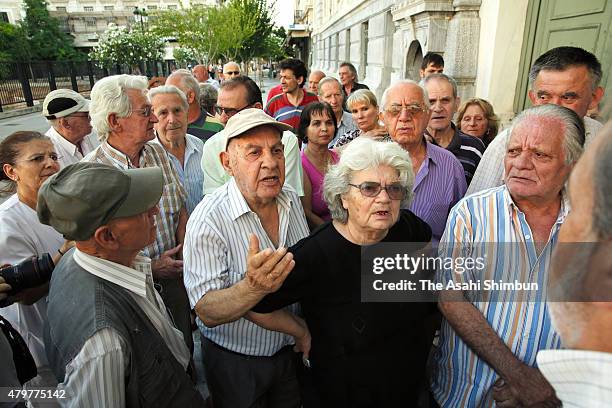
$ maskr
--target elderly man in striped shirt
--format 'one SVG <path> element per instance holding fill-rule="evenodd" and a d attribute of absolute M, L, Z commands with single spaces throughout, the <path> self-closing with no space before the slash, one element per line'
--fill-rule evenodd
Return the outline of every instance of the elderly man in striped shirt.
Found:
<path fill-rule="evenodd" d="M 275 120 L 259 108 L 247 108 L 237 113 L 228 120 L 224 133 L 225 140 L 221 160 L 225 169 L 233 178 L 203 199 L 193 212 L 187 226 L 184 255 L 185 263 L 185 282 L 191 303 L 199 318 L 198 324 L 202 333 L 204 365 L 214 408 L 236 408 L 261 407 L 296 408 L 300 406 L 299 388 L 297 383 L 295 360 L 290 346 L 296 342 L 309 343 L 309 334 L 300 320 L 301 332 L 294 334 L 279 326 L 267 326 L 250 314 L 248 319 L 243 317 L 267 294 L 278 289 L 294 264 L 287 248 L 308 235 L 309 231 L 299 197 L 294 189 L 285 183 L 285 159 L 281 133 L 291 127 Z M 271 320 L 273 325 L 283 318 L 298 322 L 293 314 L 298 306 L 292 305 Z M 258 243 L 265 249 L 258 253 Z"/>
<path fill-rule="evenodd" d="M 495 404 L 500 407 L 531 406 L 535 404 L 558 406 L 554 390 L 535 365 L 538 350 L 559 348 L 561 344 L 559 336 L 552 327 L 546 302 L 546 289 L 551 253 L 557 240 L 559 229 L 569 210 L 564 185 L 574 164 L 582 153 L 585 136 L 583 121 L 572 110 L 555 105 L 545 105 L 526 110 L 515 119 L 505 154 L 506 184 L 464 198 L 452 210 L 439 248 L 440 257 L 484 259 L 484 267 L 464 270 L 442 269 L 438 278 L 448 287 L 448 283 L 482 283 L 482 290 L 442 290 L 439 305 L 443 317 L 439 347 L 434 354 L 434 368 L 431 387 L 433 396 L 441 407 L 491 407 Z M 523 283 L 537 283 L 538 291 L 507 290 L 500 292 L 487 292 L 484 281 L 510 283 L 516 281 Z"/>

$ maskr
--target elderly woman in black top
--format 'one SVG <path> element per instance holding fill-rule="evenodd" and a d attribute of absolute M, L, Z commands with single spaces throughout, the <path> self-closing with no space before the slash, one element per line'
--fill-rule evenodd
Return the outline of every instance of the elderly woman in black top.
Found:
<path fill-rule="evenodd" d="M 425 364 L 432 336 L 422 329 L 426 317 L 432 310 L 432 305 L 419 303 L 365 303 L 361 301 L 360 263 L 362 247 L 382 242 L 428 242 L 432 235 L 428 225 L 409 211 L 399 209 L 407 207 L 410 200 L 414 177 L 409 156 L 400 146 L 392 142 L 378 142 L 368 138 L 357 138 L 345 148 L 337 165 L 331 167 L 325 177 L 324 196 L 329 206 L 333 222 L 325 224 L 289 249 L 294 255 L 295 267 L 279 290 L 265 297 L 253 310 L 259 313 L 267 313 L 299 301 L 312 337 L 310 357 L 314 385 L 323 407 L 404 407 L 416 405 L 419 381 L 424 377 Z"/>

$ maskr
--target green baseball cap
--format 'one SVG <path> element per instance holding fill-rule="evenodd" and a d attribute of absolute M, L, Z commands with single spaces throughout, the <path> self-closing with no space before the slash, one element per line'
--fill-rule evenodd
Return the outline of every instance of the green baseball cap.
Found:
<path fill-rule="evenodd" d="M 112 219 L 137 215 L 147 211 L 158 203 L 161 197 L 163 188 L 163 176 L 160 168 L 156 167 L 121 170 L 109 165 L 87 162 L 80 162 L 67 166 L 49 178 L 39 189 L 37 207 L 38 217 L 41 223 L 52 226 L 67 239 L 81 241 L 91 238 L 98 227 L 106 224 Z"/>

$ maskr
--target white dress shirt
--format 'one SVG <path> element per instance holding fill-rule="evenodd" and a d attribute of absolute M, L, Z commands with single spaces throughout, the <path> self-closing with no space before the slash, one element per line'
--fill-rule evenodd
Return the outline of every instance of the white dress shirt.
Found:
<path fill-rule="evenodd" d="M 80 161 L 100 144 L 94 133 L 90 133 L 89 135 L 85 136 L 81 143 L 82 154 L 76 146 L 61 135 L 52 127 L 44 134 L 51 139 L 54 145 L 56 152 L 60 158 L 59 160 L 60 168 L 62 168 Z"/>
<path fill-rule="evenodd" d="M 489 145 L 485 151 L 468 188 L 465 196 L 490 188 L 501 186 L 504 182 L 504 158 L 506 151 L 506 146 L 510 137 L 510 127 L 497 135 Z M 601 123 L 588 117 L 584 117 L 585 131 L 586 129 L 585 147 L 591 142 L 603 126 Z"/>
<path fill-rule="evenodd" d="M 247 258 L 250 234 L 255 233 L 259 240 L 260 249 L 275 248 L 256 213 L 252 211 L 239 189 L 234 178 L 213 193 L 205 196 L 189 218 L 184 246 L 184 281 L 192 308 L 207 292 L 229 288 L 244 278 L 247 267 Z M 241 317 L 236 321 L 210 328 L 205 326 L 198 318 L 198 324 L 203 335 L 210 340 L 225 348 L 238 353 L 255 356 L 271 356 L 288 344 L 293 344 L 293 338 L 283 333 L 267 330 Z M 277 198 L 277 204 L 279 219 L 279 247 L 289 247 L 308 235 L 309 231 L 300 200 L 294 190 L 286 184 Z M 297 309 L 296 304 L 287 308 L 294 313 Z"/>
<path fill-rule="evenodd" d="M 612 353 L 581 350 L 543 350 L 538 353 L 537 360 L 539 369 L 554 388 L 557 396 L 562 402 L 564 408 L 579 407 L 585 408 L 604 407 L 612 406 Z"/>
<path fill-rule="evenodd" d="M 64 380 L 57 388 L 66 390 L 66 399 L 59 400 L 63 407 L 125 407 L 125 378 L 130 362 L 125 341 L 112 327 L 98 331 L 86 341 L 80 351 L 66 367 Z M 154 288 L 151 270 L 151 259 L 137 255 L 131 268 L 114 262 L 92 256 L 75 249 L 73 254 L 75 262 L 89 273 L 115 284 L 127 290 L 138 306 L 142 309 L 165 342 L 172 354 L 185 370 L 190 360 L 190 353 L 185 344 L 182 334 L 173 324 L 161 297 Z"/>

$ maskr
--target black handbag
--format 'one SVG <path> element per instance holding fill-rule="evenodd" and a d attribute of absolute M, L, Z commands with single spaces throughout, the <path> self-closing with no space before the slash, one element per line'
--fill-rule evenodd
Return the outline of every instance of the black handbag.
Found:
<path fill-rule="evenodd" d="M 7 320 L 0 316 L 0 327 L 2 330 L 2 335 L 4 335 L 8 341 L 12 349 L 13 359 L 16 369 L 18 379 L 22 385 L 33 378 L 37 376 L 37 368 L 34 360 L 25 342 L 19 333 L 12 326 Z"/>

